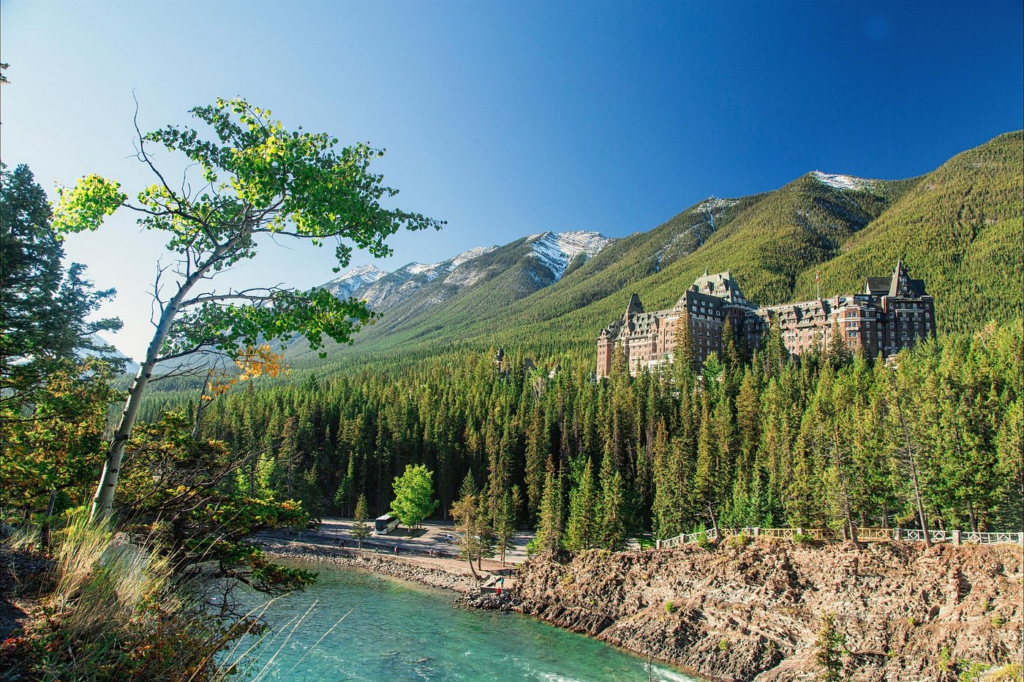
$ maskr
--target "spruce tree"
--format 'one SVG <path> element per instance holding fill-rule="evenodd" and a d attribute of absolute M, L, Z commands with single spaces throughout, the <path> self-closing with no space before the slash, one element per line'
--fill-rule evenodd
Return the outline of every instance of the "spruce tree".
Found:
<path fill-rule="evenodd" d="M 553 462 L 549 460 L 544 483 L 544 488 L 540 513 L 540 519 L 536 534 L 536 543 L 541 552 L 557 552 L 562 549 L 563 537 L 563 521 L 561 496 L 562 484 L 561 479 L 555 472 Z"/>
<path fill-rule="evenodd" d="M 532 521 L 539 517 L 543 493 L 545 463 L 550 454 L 550 439 L 540 404 L 535 404 L 531 415 L 526 437 L 525 475 L 528 515 Z"/>
<path fill-rule="evenodd" d="M 566 549 L 573 550 L 587 550 L 595 546 L 597 538 L 597 511 L 598 507 L 594 479 L 592 462 L 588 457 L 577 485 L 570 493 L 569 512 L 565 543 Z"/>
<path fill-rule="evenodd" d="M 700 516 L 710 520 L 713 528 L 717 531 L 717 507 L 718 503 L 717 492 L 720 483 L 717 479 L 717 454 L 710 408 L 706 395 L 701 410 L 701 421 L 697 441 L 697 453 L 696 468 L 693 486 L 693 498 Z"/>
<path fill-rule="evenodd" d="M 674 331 L 673 368 L 677 386 L 680 391 L 684 390 L 692 384 L 695 371 L 695 359 L 692 335 L 688 310 L 684 309 L 680 313 Z"/>
<path fill-rule="evenodd" d="M 599 540 L 601 547 L 613 551 L 618 551 L 624 546 L 627 529 L 625 488 L 622 476 L 609 457 L 605 457 L 602 463 L 600 475 L 601 492 L 600 513 L 601 522 Z"/>
<path fill-rule="evenodd" d="M 354 517 L 354 522 L 351 528 L 350 535 L 357 541 L 359 550 L 361 548 L 361 542 L 370 535 L 370 527 L 366 522 L 368 518 L 368 510 L 365 495 L 360 495 L 356 505 Z"/>
<path fill-rule="evenodd" d="M 513 541 L 516 529 L 516 521 L 517 509 L 520 504 L 520 490 L 518 486 L 512 486 L 511 490 L 505 492 L 502 496 L 494 523 L 494 535 L 500 555 L 500 560 L 503 566 L 505 565 L 505 551 L 513 548 Z"/>

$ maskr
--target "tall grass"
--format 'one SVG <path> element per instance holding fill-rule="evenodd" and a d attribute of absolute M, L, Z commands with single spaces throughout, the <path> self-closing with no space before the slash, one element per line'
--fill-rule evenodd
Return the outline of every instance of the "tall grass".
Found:
<path fill-rule="evenodd" d="M 91 523 L 84 508 L 68 515 L 63 529 L 55 535 L 56 542 L 51 592 L 43 601 L 44 617 L 36 620 L 28 631 L 24 652 L 32 678 L 47 680 L 109 680 L 132 679 L 175 680 L 207 680 L 217 676 L 215 654 L 252 625 L 249 620 L 226 624 L 211 615 L 196 592 L 177 580 L 166 557 L 125 541 L 106 524 Z"/>

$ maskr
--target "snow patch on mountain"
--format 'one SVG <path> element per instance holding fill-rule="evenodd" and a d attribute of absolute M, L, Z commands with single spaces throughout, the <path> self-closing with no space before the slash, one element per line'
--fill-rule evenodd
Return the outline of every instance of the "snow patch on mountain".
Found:
<path fill-rule="evenodd" d="M 712 196 L 699 204 L 695 208 L 695 210 L 703 212 L 708 211 L 719 211 L 730 207 L 738 203 L 737 200 L 718 198 Z"/>
<path fill-rule="evenodd" d="M 576 256 L 584 253 L 588 259 L 601 251 L 611 240 L 596 232 L 582 231 L 569 231 L 560 233 L 546 232 L 528 236 L 526 242 L 532 245 L 533 255 L 538 261 L 552 272 L 556 281 L 560 279 L 568 266 Z"/>
<path fill-rule="evenodd" d="M 856 191 L 873 189 L 874 185 L 872 181 L 852 176 L 833 174 L 828 174 L 817 171 L 813 171 L 811 174 L 815 179 L 824 184 L 840 190 L 847 190 Z"/>
<path fill-rule="evenodd" d="M 432 264 L 410 263 L 395 272 L 400 272 L 404 271 L 414 276 L 419 275 L 424 275 L 427 281 L 431 281 L 439 276 L 450 273 L 465 263 L 496 249 L 496 245 L 488 247 L 477 247 L 466 251 L 446 260 Z"/>
<path fill-rule="evenodd" d="M 325 284 L 321 287 L 328 290 L 335 296 L 343 299 L 351 297 L 357 291 L 379 280 L 387 274 L 387 272 L 371 264 L 350 268 L 336 278 Z"/>

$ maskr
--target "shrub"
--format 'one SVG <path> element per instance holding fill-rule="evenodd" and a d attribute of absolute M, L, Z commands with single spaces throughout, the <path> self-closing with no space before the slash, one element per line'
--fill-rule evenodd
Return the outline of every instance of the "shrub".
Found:
<path fill-rule="evenodd" d="M 679 608 L 670 600 L 665 602 L 664 609 L 667 614 L 674 614 Z"/>
<path fill-rule="evenodd" d="M 817 650 L 815 657 L 818 664 L 824 669 L 820 679 L 824 682 L 838 682 L 843 679 L 843 669 L 842 656 L 846 638 L 838 631 L 833 613 L 824 615 L 816 644 Z"/>
<path fill-rule="evenodd" d="M 968 660 L 960 660 L 958 666 L 961 672 L 958 678 L 958 682 L 974 682 L 981 679 L 983 674 L 988 671 L 990 666 L 985 663 L 966 661 Z"/>
<path fill-rule="evenodd" d="M 734 549 L 742 549 L 752 542 L 752 538 L 744 531 L 729 538 L 726 543 L 727 546 Z"/>
<path fill-rule="evenodd" d="M 721 638 L 718 644 L 719 651 L 724 652 L 728 650 L 730 646 L 730 641 L 726 638 Z"/>
<path fill-rule="evenodd" d="M 987 673 L 986 678 L 986 682 L 1021 682 L 1024 678 L 1024 666 L 1018 663 L 1013 663 Z"/>
<path fill-rule="evenodd" d="M 940 672 L 947 673 L 951 671 L 951 665 L 950 667 L 951 657 L 948 647 L 943 647 L 940 652 L 937 666 Z"/>
<path fill-rule="evenodd" d="M 207 612 L 203 600 L 190 589 L 173 579 L 168 559 L 139 546 L 118 540 L 105 524 L 90 524 L 85 508 L 71 512 L 66 527 L 58 534 L 53 573 L 54 591 L 41 600 L 43 617 L 28 623 L 25 634 L 10 653 L 23 664 L 32 679 L 209 679 L 216 674 L 214 654 L 233 640 L 262 627 L 255 619 L 245 618 L 232 625 Z"/>

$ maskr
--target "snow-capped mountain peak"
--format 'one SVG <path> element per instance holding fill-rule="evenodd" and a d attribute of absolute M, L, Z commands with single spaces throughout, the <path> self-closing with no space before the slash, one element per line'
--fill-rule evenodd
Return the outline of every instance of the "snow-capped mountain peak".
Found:
<path fill-rule="evenodd" d="M 439 276 L 448 274 L 463 264 L 480 256 L 495 250 L 495 246 L 477 247 L 463 252 L 443 261 L 431 264 L 424 264 L 416 262 L 410 263 L 395 271 L 406 273 L 411 276 L 423 275 L 429 282 Z"/>
<path fill-rule="evenodd" d="M 874 185 L 872 181 L 852 176 L 835 174 L 828 174 L 818 171 L 813 171 L 811 174 L 815 179 L 824 184 L 837 189 L 857 191 L 862 190 L 872 189 Z"/>
<path fill-rule="evenodd" d="M 388 273 L 372 264 L 352 267 L 344 272 L 337 277 L 324 285 L 323 288 L 327 289 L 337 297 L 342 298 L 347 298 L 360 289 L 379 280 Z"/>
<path fill-rule="evenodd" d="M 596 232 L 582 231 L 569 231 L 560 233 L 548 232 L 527 236 L 527 243 L 533 246 L 533 255 L 554 274 L 556 281 L 560 279 L 568 266 L 576 256 L 582 253 L 588 258 L 594 256 L 604 248 L 611 240 Z"/>

